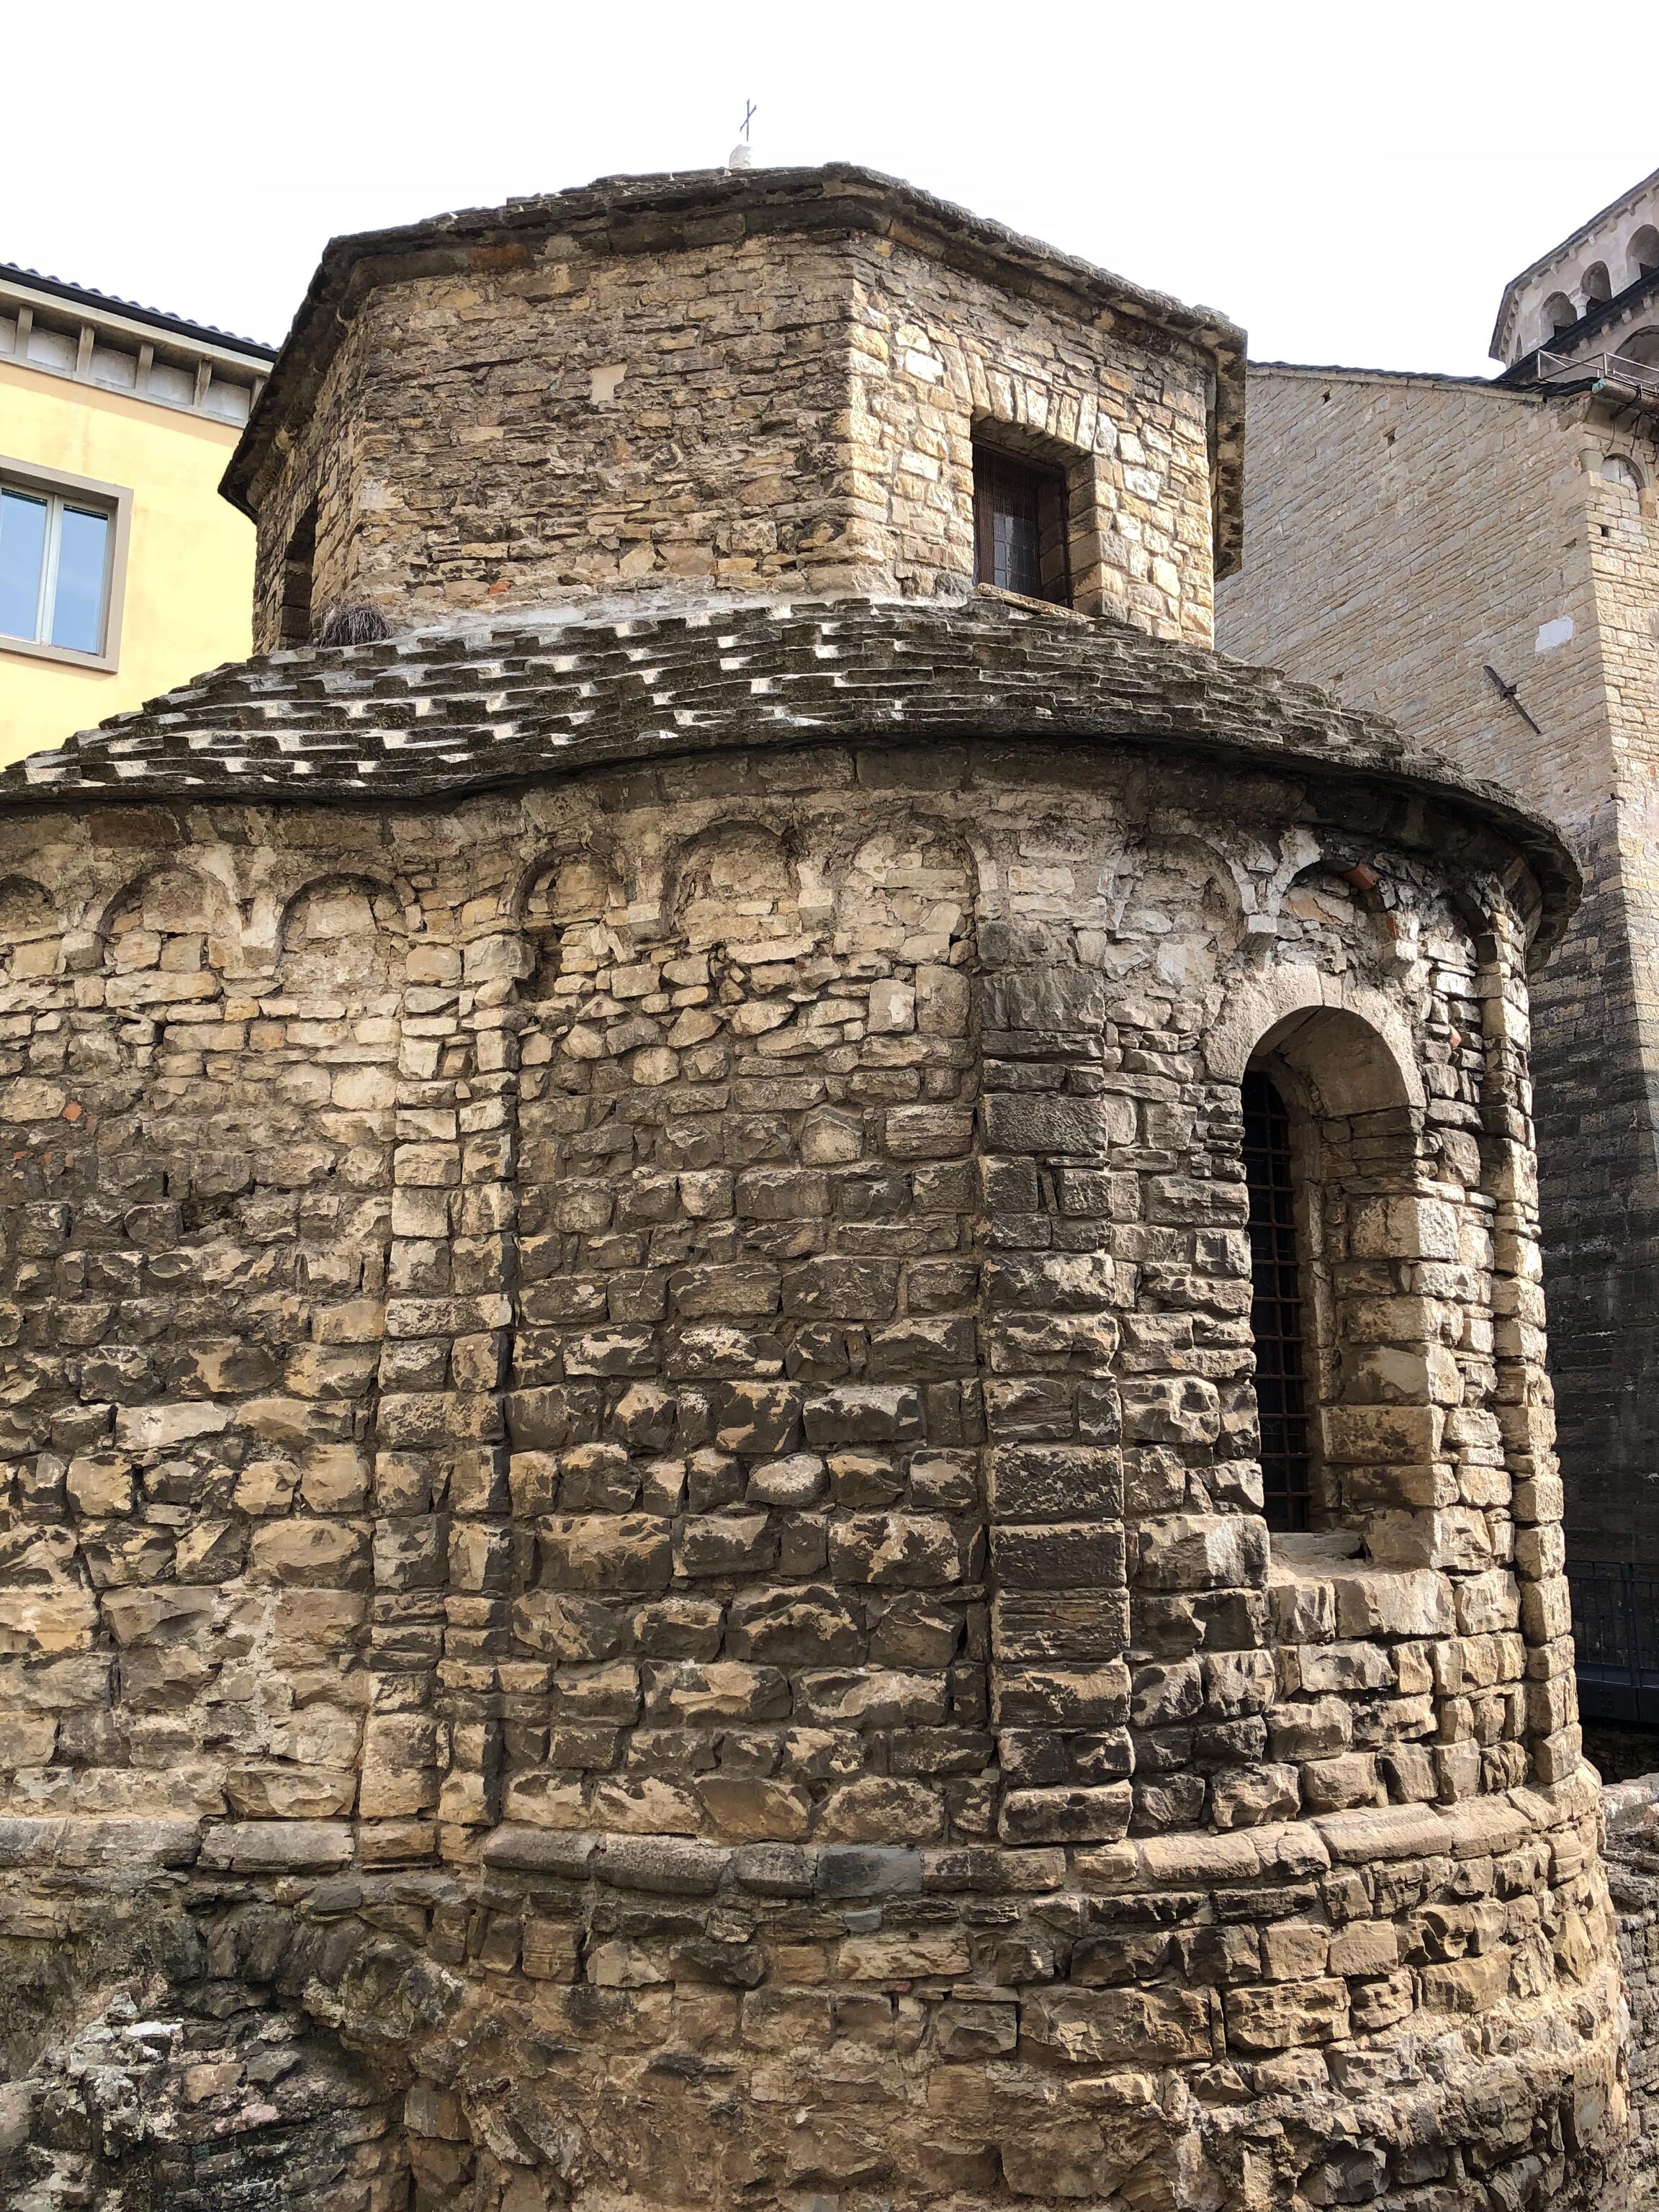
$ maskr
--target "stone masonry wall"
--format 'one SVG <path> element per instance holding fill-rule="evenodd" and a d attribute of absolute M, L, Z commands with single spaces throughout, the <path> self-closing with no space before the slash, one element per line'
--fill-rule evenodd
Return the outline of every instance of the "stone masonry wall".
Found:
<path fill-rule="evenodd" d="M 1611 769 L 1585 517 L 1581 409 L 1527 392 L 1438 378 L 1268 366 L 1250 371 L 1246 559 L 1218 590 L 1218 641 L 1224 651 L 1302 672 L 1351 703 L 1389 714 L 1419 742 L 1476 774 L 1495 776 L 1583 842 L 1606 799 Z M 1512 682 L 1544 734 L 1535 736 L 1482 673 L 1486 661 Z M 1550 651 L 1534 650 L 1539 627 L 1567 617 L 1575 635 Z"/>
<path fill-rule="evenodd" d="M 1629 2212 L 1648 2212 L 1659 2197 L 1659 1855 L 1656 1854 L 1655 1802 L 1659 1797 L 1659 1778 L 1650 1775 L 1603 1790 L 1603 1803 L 1610 1894 L 1618 1918 L 1620 1960 L 1629 2017 L 1627 2041 L 1632 2122 Z"/>
<path fill-rule="evenodd" d="M 1553 1340 L 1572 1540 L 1586 1555 L 1659 1557 L 1644 1503 L 1659 1461 L 1655 1409 L 1643 1380 L 1659 1355 L 1654 1334 L 1659 1236 L 1655 1178 L 1654 1091 L 1659 1041 L 1651 1036 L 1659 888 L 1650 879 L 1658 578 L 1650 542 L 1657 451 L 1638 428 L 1601 419 L 1584 403 L 1436 379 L 1271 368 L 1252 374 L 1246 567 L 1223 588 L 1219 621 L 1223 647 L 1328 684 L 1350 702 L 1382 708 L 1419 740 L 1510 786 L 1562 824 L 1589 878 L 1585 899 L 1562 947 L 1534 985 Z M 1646 489 L 1640 497 L 1601 475 L 1605 457 L 1628 459 Z M 1516 685 L 1536 732 L 1492 686 L 1486 665 Z"/>
<path fill-rule="evenodd" d="M 429 809 L 118 805 L 5 816 L 6 1455 L 0 1852 L 17 2081 L 0 2141 L 39 2202 L 242 2203 L 263 2170 L 298 2172 L 318 2209 L 643 2202 L 1127 2200 L 1150 2206 L 1589 2203 L 1616 2160 L 1621 2111 L 1609 1922 L 1573 1707 L 1530 1173 L 1522 878 L 1505 843 L 1374 786 L 1095 748 L 986 744 L 822 747 L 678 760 Z M 1321 1132 L 1318 1265 L 1328 1284 L 1322 1537 L 1270 1546 L 1260 1517 L 1237 1078 L 1266 1036 Z"/>
<path fill-rule="evenodd" d="M 621 246 L 611 227 L 575 222 L 521 245 L 477 247 L 452 274 L 388 280 L 364 294 L 304 422 L 290 426 L 284 459 L 261 490 L 255 635 L 265 648 L 279 641 L 287 551 L 301 518 L 316 505 L 313 607 L 368 599 L 406 621 L 470 609 L 565 603 L 623 590 L 848 592 L 928 598 L 971 590 L 974 570 L 971 434 L 984 428 L 1069 471 L 1073 604 L 1125 618 L 1159 636 L 1210 642 L 1214 559 L 1213 366 L 1198 348 L 1080 309 L 1055 286 L 1022 292 L 893 237 L 748 234 L 737 219 L 679 252 Z"/>

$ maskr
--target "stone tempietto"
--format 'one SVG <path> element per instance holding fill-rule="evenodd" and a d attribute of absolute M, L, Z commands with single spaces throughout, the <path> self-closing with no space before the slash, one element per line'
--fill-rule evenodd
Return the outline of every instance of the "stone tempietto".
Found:
<path fill-rule="evenodd" d="M 381 2212 L 807 2208 L 1589 2208 L 1619 2181 L 1626 2123 L 1613 1929 L 1576 1720 L 1540 1291 L 1525 978 L 1566 924 L 1577 876 L 1557 836 L 1515 801 L 1408 750 L 1388 724 L 1207 652 L 1212 584 L 1237 517 L 1240 333 L 860 170 L 629 179 L 331 247 L 231 470 L 259 526 L 263 653 L 0 780 L 9 1502 L 0 1583 L 9 2203 Z M 341 607 L 373 609 L 387 637 L 341 648 L 303 641 Z"/>

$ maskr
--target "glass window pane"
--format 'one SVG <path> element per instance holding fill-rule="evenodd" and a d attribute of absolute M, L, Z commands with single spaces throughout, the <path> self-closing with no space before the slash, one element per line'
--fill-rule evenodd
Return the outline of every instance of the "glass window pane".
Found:
<path fill-rule="evenodd" d="M 47 507 L 46 500 L 8 489 L 0 492 L 0 634 L 32 640 L 36 637 L 40 576 L 46 539 Z"/>
<path fill-rule="evenodd" d="M 101 649 L 106 554 L 110 523 L 107 515 L 66 507 L 63 511 L 51 643 L 67 649 L 95 653 Z"/>

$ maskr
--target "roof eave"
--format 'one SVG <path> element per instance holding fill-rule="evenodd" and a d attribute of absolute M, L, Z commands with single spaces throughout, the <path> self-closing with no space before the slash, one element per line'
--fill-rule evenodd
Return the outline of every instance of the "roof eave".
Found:
<path fill-rule="evenodd" d="M 265 370 L 278 358 L 278 349 L 210 325 L 202 325 L 169 313 L 11 264 L 0 263 L 0 279 L 15 289 L 30 291 L 86 309 L 93 316 L 108 316 L 175 336 L 185 343 L 240 355 Z"/>

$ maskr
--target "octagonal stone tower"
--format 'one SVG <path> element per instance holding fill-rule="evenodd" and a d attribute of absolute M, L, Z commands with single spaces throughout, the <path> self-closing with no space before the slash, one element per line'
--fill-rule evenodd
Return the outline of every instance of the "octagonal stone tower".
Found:
<path fill-rule="evenodd" d="M 869 172 L 838 167 L 678 179 L 627 179 L 330 246 L 224 489 L 259 525 L 255 641 L 302 641 L 317 610 L 366 599 L 404 622 L 522 605 L 577 605 L 623 586 L 660 592 L 959 596 L 974 585 L 973 441 L 983 432 L 1060 477 L 1073 605 L 1193 643 L 1212 641 L 1213 551 L 1234 562 L 1241 532 L 1242 334 L 1218 317 L 1187 309 Z"/>
<path fill-rule="evenodd" d="M 778 2208 L 1590 2207 L 1618 2185 L 1625 2115 L 1608 1913 L 1575 1715 L 1540 1327 L 1525 992 L 1576 888 L 1551 831 L 1316 693 L 1204 651 L 1215 541 L 1232 514 L 1239 334 L 861 172 L 635 180 L 333 247 L 231 474 L 259 516 L 265 638 L 367 600 L 392 635 L 228 667 L 0 780 L 5 1231 L 0 1874 L 11 2074 L 0 2125 L 9 2203 L 229 2208 L 264 2191 L 307 2212 Z"/>

